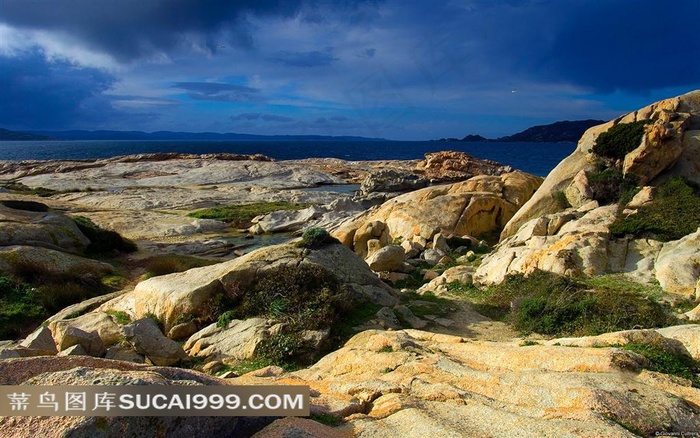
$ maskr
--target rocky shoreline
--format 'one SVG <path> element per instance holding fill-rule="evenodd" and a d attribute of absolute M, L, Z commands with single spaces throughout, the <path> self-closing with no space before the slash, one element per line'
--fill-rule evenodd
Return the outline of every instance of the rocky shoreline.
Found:
<path fill-rule="evenodd" d="M 648 436 L 660 432 L 700 431 L 700 237 L 697 212 L 700 205 L 700 91 L 659 102 L 586 131 L 574 153 L 543 179 L 456 152 L 429 153 L 424 160 L 361 162 L 326 159 L 275 161 L 263 156 L 160 154 L 60 162 L 0 162 L 0 271 L 5 289 L 21 296 L 22 313 L 41 312 L 27 297 L 41 296 L 44 307 L 57 310 L 40 327 L 11 327 L 19 335 L 0 343 L 0 379 L 6 384 L 85 384 L 106 379 L 143 384 L 264 385 L 308 385 L 312 390 L 312 419 L 199 418 L 138 420 L 110 417 L 98 426 L 92 417 L 2 417 L 2 436 L 111 436 L 118 430 L 132 434 L 184 436 L 194 428 L 222 436 L 462 436 Z M 599 144 L 619 130 L 639 126 L 639 137 L 618 151 L 602 151 Z M 254 204 L 261 210 L 237 220 L 206 218 L 211 209 L 227 209 Z M 254 249 L 234 239 L 260 242 L 274 232 L 291 241 Z M 682 372 L 660 366 L 658 357 L 685 364 Z M 546 296 L 561 287 L 562 295 L 550 302 Z M 636 218 L 655 217 L 655 229 Z M 61 304 L 67 295 L 85 298 Z M 290 207 L 268 211 L 274 203 Z"/>

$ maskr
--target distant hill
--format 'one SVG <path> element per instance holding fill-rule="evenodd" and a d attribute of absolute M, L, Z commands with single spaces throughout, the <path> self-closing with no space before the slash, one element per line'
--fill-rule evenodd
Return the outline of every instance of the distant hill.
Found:
<path fill-rule="evenodd" d="M 47 140 L 51 140 L 52 138 L 48 136 L 43 135 L 39 135 L 31 133 L 12 131 L 0 128 L 0 141 L 30 141 Z"/>
<path fill-rule="evenodd" d="M 497 139 L 488 139 L 479 135 L 468 135 L 462 139 L 456 141 L 471 142 L 483 142 L 487 141 L 500 142 L 577 142 L 581 137 L 585 131 L 591 127 L 604 123 L 603 120 L 588 119 L 577 121 L 561 121 L 546 125 L 542 125 L 534 126 L 523 131 L 509 136 L 501 137 Z M 453 141 L 457 139 L 444 139 L 440 141 Z"/>
<path fill-rule="evenodd" d="M 185 140 L 235 141 L 240 140 L 257 141 L 304 141 L 325 140 L 348 141 L 356 140 L 369 141 L 384 140 L 377 138 L 369 138 L 354 136 L 332 136 L 310 135 L 261 135 L 230 133 L 198 132 L 199 133 L 185 132 L 159 131 L 150 133 L 141 131 L 124 131 L 102 130 L 95 131 L 79 130 L 72 130 L 68 131 L 34 131 L 34 134 L 46 135 L 61 140 Z"/>

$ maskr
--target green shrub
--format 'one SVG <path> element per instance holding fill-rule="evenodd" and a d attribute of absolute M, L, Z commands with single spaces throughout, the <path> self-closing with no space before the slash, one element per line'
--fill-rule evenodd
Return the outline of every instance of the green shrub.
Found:
<path fill-rule="evenodd" d="M 594 335 L 614 331 L 631 329 L 637 326 L 648 328 L 665 326 L 675 323 L 676 319 L 672 316 L 657 302 L 632 290 L 622 287 L 597 290 L 589 287 L 581 281 L 542 271 L 537 271 L 526 277 L 521 274 L 509 277 L 502 284 L 494 286 L 489 290 L 490 294 L 476 310 L 490 312 L 488 316 L 504 318 L 518 330 L 524 333 L 534 332 L 547 335 L 558 336 L 570 335 L 579 336 Z"/>
<path fill-rule="evenodd" d="M 282 367 L 288 370 L 291 370 L 297 367 L 297 363 L 304 359 L 301 358 L 309 353 L 304 347 L 304 343 L 299 332 L 295 331 L 279 333 L 269 337 L 262 341 L 258 346 L 256 350 L 256 356 L 271 363 Z"/>
<path fill-rule="evenodd" d="M 561 210 L 563 210 L 571 207 L 571 205 L 568 200 L 564 191 L 560 190 L 554 192 L 552 196 L 555 203 L 557 207 Z"/>
<path fill-rule="evenodd" d="M 247 228 L 252 225 L 251 220 L 257 216 L 281 210 L 299 210 L 308 207 L 313 204 L 305 203 L 292 203 L 284 201 L 276 201 L 274 202 L 262 202 L 250 204 L 215 207 L 196 211 L 187 215 L 191 217 L 206 219 L 213 219 L 231 223 L 232 226 L 239 228 Z"/>
<path fill-rule="evenodd" d="M 240 301 L 235 309 L 235 316 L 240 319 L 255 316 L 277 319 L 282 322 L 296 325 L 304 329 L 314 329 L 330 326 L 341 311 L 346 310 L 349 296 L 335 278 L 318 265 L 302 264 L 298 266 L 286 266 L 263 273 L 249 291 L 241 296 Z"/>
<path fill-rule="evenodd" d="M 649 121 L 638 121 L 624 124 L 617 124 L 598 136 L 595 144 L 592 149 L 593 153 L 606 158 L 621 159 L 628 153 L 640 146 L 644 131 L 644 127 Z"/>
<path fill-rule="evenodd" d="M 90 241 L 90 243 L 84 252 L 89 255 L 93 255 L 119 253 L 128 253 L 136 251 L 138 249 L 135 243 L 122 237 L 119 233 L 101 228 L 95 224 L 88 218 L 80 216 L 75 216 L 73 220 L 81 231 Z"/>
<path fill-rule="evenodd" d="M 302 234 L 302 240 L 298 244 L 299 247 L 314 249 L 322 247 L 329 244 L 338 243 L 340 242 L 330 235 L 325 229 L 318 227 L 311 227 L 304 230 Z"/>
<path fill-rule="evenodd" d="M 236 312 L 233 310 L 228 310 L 223 313 L 218 317 L 217 322 L 217 327 L 222 328 L 224 328 L 228 326 L 228 325 L 231 321 L 237 319 L 235 318 Z"/>
<path fill-rule="evenodd" d="M 631 342 L 623 346 L 623 349 L 635 352 L 647 358 L 651 364 L 649 370 L 677 376 L 690 380 L 696 388 L 700 388 L 700 377 L 697 376 L 700 371 L 700 365 L 691 357 L 687 355 L 673 353 L 669 352 L 657 345 L 646 343 Z"/>
<path fill-rule="evenodd" d="M 111 289 L 102 283 L 101 273 L 88 269 L 75 270 L 71 272 L 58 273 L 50 270 L 42 264 L 34 263 L 30 261 L 23 261 L 12 264 L 15 277 L 21 282 L 32 286 L 35 303 L 41 306 L 51 313 L 61 310 L 69 305 L 109 292 Z"/>
<path fill-rule="evenodd" d="M 335 337 L 349 318 L 349 312 L 354 308 L 355 303 L 350 294 L 334 276 L 318 265 L 304 263 L 297 266 L 282 266 L 259 274 L 254 282 L 242 293 L 237 287 L 229 285 L 221 307 L 224 311 L 218 319 L 218 326 L 224 326 L 233 319 L 244 319 L 252 317 L 260 317 L 274 320 L 285 325 L 283 330 L 263 343 L 256 355 L 280 366 L 309 363 L 315 353 L 302 340 L 301 333 L 306 330 L 312 330 L 331 327 Z"/>
<path fill-rule="evenodd" d="M 48 197 L 61 192 L 50 189 L 41 187 L 31 188 L 22 183 L 16 182 L 6 182 L 4 183 L 0 183 L 0 187 L 1 187 L 19 194 L 26 195 L 36 195 L 42 197 Z"/>
<path fill-rule="evenodd" d="M 630 194 L 637 189 L 638 177 L 632 174 L 623 175 L 620 171 L 614 168 L 607 168 L 601 171 L 587 173 L 589 184 L 594 199 L 598 201 L 601 205 L 611 204 L 617 202 L 622 202 L 622 200 L 627 198 L 631 199 Z"/>
<path fill-rule="evenodd" d="M 700 198 L 689 184 L 681 178 L 671 178 L 658 188 L 654 199 L 650 204 L 640 207 L 636 213 L 625 217 L 620 217 L 611 225 L 610 230 L 613 235 L 619 237 L 626 235 L 632 235 L 636 237 L 651 236 L 663 241 L 676 240 L 697 230 L 700 225 Z"/>
<path fill-rule="evenodd" d="M 130 316 L 125 312 L 121 311 L 107 311 L 106 313 L 114 317 L 114 318 L 118 324 L 124 325 L 128 324 L 132 321 Z"/>
<path fill-rule="evenodd" d="M 34 289 L 29 285 L 18 283 L 4 276 L 0 276 L 0 339 L 12 339 L 21 336 L 38 325 L 40 321 L 47 316 L 47 312 L 42 306 L 38 304 L 35 296 Z"/>
<path fill-rule="evenodd" d="M 330 426 L 337 426 L 343 424 L 343 419 L 335 415 L 331 414 L 323 413 L 317 414 L 312 414 L 308 417 L 312 420 L 325 425 Z"/>

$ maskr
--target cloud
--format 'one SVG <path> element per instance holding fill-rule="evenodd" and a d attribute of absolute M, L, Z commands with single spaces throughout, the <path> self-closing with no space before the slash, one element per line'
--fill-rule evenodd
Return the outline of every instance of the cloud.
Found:
<path fill-rule="evenodd" d="M 259 120 L 277 122 L 292 122 L 296 119 L 289 117 L 271 114 L 257 113 L 243 113 L 238 115 L 230 117 L 230 120 L 235 122 L 238 121 L 246 121 Z"/>
<path fill-rule="evenodd" d="M 195 100 L 229 102 L 258 102 L 263 100 L 259 89 L 238 85 L 225 83 L 205 82 L 176 82 L 172 87 L 186 90 L 189 97 Z"/>
<path fill-rule="evenodd" d="M 149 56 L 154 53 L 171 50 L 181 45 L 186 38 L 215 52 L 220 44 L 248 47 L 252 44 L 251 30 L 247 23 L 247 15 L 290 17 L 297 13 L 302 4 L 301 0 L 159 0 L 112 0 L 75 2 L 47 0 L 2 0 L 2 21 L 16 27 L 28 29 L 42 29 L 64 33 L 82 41 L 87 47 L 107 53 L 123 62 Z"/>
<path fill-rule="evenodd" d="M 372 58 L 375 56 L 377 49 L 375 48 L 368 48 L 355 55 L 362 58 Z"/>
<path fill-rule="evenodd" d="M 318 67 L 330 65 L 339 60 L 339 58 L 333 57 L 333 49 L 329 48 L 324 51 L 291 52 L 285 51 L 280 52 L 271 60 L 288 66 L 299 67 Z"/>
<path fill-rule="evenodd" d="M 116 77 L 97 69 L 89 68 L 78 68 L 66 62 L 47 62 L 41 53 L 32 53 L 16 57 L 0 56 L 0 69 L 3 73 L 0 83 L 0 120 L 6 127 L 49 129 L 75 125 L 81 121 L 98 117 L 109 117 L 116 113 L 107 100 L 102 94 L 114 84 Z"/>
<path fill-rule="evenodd" d="M 637 92 L 653 88 L 659 88 L 699 83 L 700 77 L 700 63 L 697 58 L 700 53 L 700 38 L 696 28 L 688 25 L 688 17 L 700 17 L 700 3 L 696 0 L 680 0 L 673 3 L 672 7 L 653 1 L 637 1 L 632 4 L 622 1 L 590 2 L 575 3 L 565 18 L 555 40 L 542 63 L 548 79 L 566 78 L 575 83 L 602 92 L 610 92 L 617 89 Z"/>

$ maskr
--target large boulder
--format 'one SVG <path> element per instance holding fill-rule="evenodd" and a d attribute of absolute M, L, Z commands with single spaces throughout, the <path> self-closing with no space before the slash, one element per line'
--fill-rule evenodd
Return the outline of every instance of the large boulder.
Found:
<path fill-rule="evenodd" d="M 166 337 L 161 331 L 157 324 L 150 318 L 142 318 L 123 327 L 123 332 L 127 342 L 133 345 L 136 352 L 145 356 L 155 365 L 174 365 L 186 357 L 186 353 L 178 343 Z"/>
<path fill-rule="evenodd" d="M 412 240 L 415 235 L 430 241 L 436 233 L 463 235 L 480 235 L 500 230 L 535 191 L 541 182 L 540 178 L 520 172 L 513 172 L 495 176 L 480 175 L 459 183 L 429 187 L 396 197 L 373 209 L 359 215 L 334 230 L 333 234 L 346 245 L 362 256 L 367 254 L 366 241 L 372 238 L 378 238 L 386 244 L 397 239 Z"/>
<path fill-rule="evenodd" d="M 63 333 L 57 345 L 60 352 L 79 344 L 88 355 L 98 357 L 102 356 L 105 352 L 105 346 L 97 331 L 87 332 L 76 327 L 67 327 Z"/>
<path fill-rule="evenodd" d="M 258 318 L 252 318 L 245 320 L 232 320 L 224 327 L 218 327 L 216 323 L 206 327 L 189 338 L 183 347 L 190 357 L 200 357 L 210 360 L 219 360 L 225 363 L 241 361 L 255 357 L 258 345 L 269 336 L 270 323 L 264 319 Z"/>
<path fill-rule="evenodd" d="M 405 258 L 405 251 L 401 246 L 395 245 L 387 245 L 370 255 L 366 260 L 367 263 L 370 269 L 376 272 L 385 271 L 397 271 L 401 268 Z"/>
<path fill-rule="evenodd" d="M 700 228 L 699 230 L 676 241 L 667 242 L 659 252 L 654 266 L 656 278 L 665 291 L 687 296 L 693 296 L 700 300 Z"/>
<path fill-rule="evenodd" d="M 96 385 L 204 385 L 213 386 L 226 385 L 225 381 L 190 370 L 148 366 L 121 361 L 101 359 L 83 356 L 12 359 L 0 361 L 0 382 L 5 385 L 40 385 L 44 386 L 77 385 L 81 386 Z M 48 438 L 72 436 L 76 438 L 119 437 L 141 436 L 146 437 L 161 436 L 184 438 L 201 435 L 233 438 L 244 435 L 239 428 L 239 418 L 223 416 L 193 416 L 185 417 L 163 416 L 119 417 L 72 416 L 68 417 L 52 416 L 33 417 L 21 416 L 0 417 L 0 436 L 10 438 L 22 438 L 30 436 L 40 436 Z"/>
<path fill-rule="evenodd" d="M 513 170 L 510 166 L 504 166 L 494 161 L 476 159 L 463 152 L 449 151 L 440 151 L 442 152 L 429 153 L 425 154 L 425 159 L 418 163 L 417 168 L 427 178 L 432 181 L 460 181 L 468 179 L 478 175 L 499 175 L 510 172 Z"/>
<path fill-rule="evenodd" d="M 639 146 L 624 157 L 622 168 L 623 172 L 634 173 L 641 178 L 640 184 L 654 183 L 657 178 L 661 179 L 671 176 L 681 176 L 696 182 L 700 182 L 700 131 L 700 90 L 677 97 L 660 101 L 639 110 L 620 117 L 604 124 L 590 128 L 582 136 L 575 151 L 552 170 L 535 194 L 515 215 L 504 228 L 501 238 L 505 238 L 514 234 L 528 221 L 541 216 L 555 213 L 564 209 L 557 193 L 564 193 L 572 207 L 578 207 L 590 201 L 590 196 L 585 196 L 585 185 L 581 185 L 581 172 L 594 170 L 596 158 L 591 151 L 599 135 L 620 123 L 628 123 L 638 121 L 648 121 L 648 127 Z"/>
<path fill-rule="evenodd" d="M 549 345 L 520 346 L 518 342 L 490 342 L 469 340 L 459 337 L 413 330 L 389 331 L 370 331 L 360 333 L 348 341 L 344 347 L 326 356 L 309 368 L 277 376 L 244 375 L 234 380 L 234 384 L 302 384 L 311 386 L 311 413 L 329 414 L 346 419 L 338 433 L 350 432 L 355 436 L 451 437 L 456 436 L 608 436 L 633 437 L 632 429 L 645 436 L 660 430 L 698 430 L 700 419 L 696 407 L 700 399 L 700 392 L 683 380 L 644 370 L 645 361 L 640 355 L 617 348 L 572 347 Z"/>
<path fill-rule="evenodd" d="M 52 332 L 46 326 L 41 326 L 24 339 L 20 344 L 20 346 L 40 352 L 41 354 L 50 355 L 57 354 L 58 352 L 55 341 L 52 336 Z"/>
<path fill-rule="evenodd" d="M 568 275 L 598 275 L 609 272 L 629 274 L 632 279 L 643 282 L 658 281 L 667 292 L 689 297 L 696 296 L 700 274 L 699 231 L 666 243 L 646 237 L 615 237 L 610 231 L 611 225 L 619 218 L 632 217 L 654 201 L 655 188 L 673 176 L 679 176 L 695 182 L 699 182 L 700 156 L 697 152 L 700 145 L 700 90 L 682 96 L 661 101 L 602 125 L 589 129 L 582 137 L 575 152 L 560 163 L 548 176 L 534 195 L 513 217 L 504 228 L 499 245 L 494 252 L 484 259 L 474 278 L 476 284 L 487 285 L 501 282 L 508 274 L 527 273 L 537 269 Z M 646 120 L 639 145 L 620 159 L 605 158 L 591 152 L 598 137 L 613 126 Z M 622 184 L 618 182 L 597 183 L 604 186 L 594 186 L 589 177 L 595 171 L 599 180 L 601 164 L 611 171 L 636 175 L 637 183 L 646 186 L 624 206 L 598 204 L 618 201 L 599 196 L 601 190 L 613 190 L 603 184 Z"/>
<path fill-rule="evenodd" d="M 19 200 L 5 200 L 0 202 L 0 246 L 20 245 L 37 246 L 73 253 L 80 253 L 86 248 L 90 241 L 78 228 L 72 219 L 38 202 Z"/>
<path fill-rule="evenodd" d="M 360 189 L 361 193 L 365 196 L 375 192 L 392 193 L 412 191 L 423 188 L 427 186 L 429 182 L 425 179 L 413 173 L 407 172 L 403 172 L 393 169 L 383 169 L 378 171 L 369 173 L 362 182 Z"/>
<path fill-rule="evenodd" d="M 102 305 L 99 310 L 123 311 L 135 318 L 141 318 L 150 312 L 162 320 L 165 332 L 178 323 L 183 315 L 198 316 L 206 319 L 212 317 L 211 309 L 217 300 L 233 291 L 243 293 L 254 284 L 261 275 L 286 267 L 294 269 L 302 265 L 315 267 L 326 273 L 348 289 L 356 299 L 384 305 L 394 305 L 397 301 L 394 291 L 370 271 L 366 263 L 346 247 L 338 244 L 331 244 L 315 249 L 302 248 L 291 243 L 262 248 L 238 258 L 226 262 L 173 274 L 151 278 L 138 284 L 133 291 L 122 295 Z"/>
<path fill-rule="evenodd" d="M 31 275 L 30 269 L 37 273 L 49 274 L 56 277 L 67 276 L 77 277 L 89 274 L 100 276 L 113 272 L 114 268 L 107 263 L 101 262 L 76 255 L 38 246 L 14 245 L 0 248 L 0 272 L 7 274 L 21 274 L 22 276 Z"/>
<path fill-rule="evenodd" d="M 111 316 L 104 312 L 90 312 L 74 318 L 62 320 L 51 321 L 48 326 L 57 344 L 61 346 L 65 334 L 70 327 L 76 328 L 89 333 L 94 332 L 98 334 L 103 343 L 107 347 L 113 345 L 119 342 L 122 336 L 121 329 Z"/>
<path fill-rule="evenodd" d="M 484 257 L 474 276 L 474 283 L 481 287 L 502 282 L 507 276 L 520 273 L 529 274 L 536 270 L 542 270 L 569 276 L 593 276 L 608 273 L 624 273 L 632 280 L 645 283 L 658 281 L 666 292 L 686 297 L 696 297 L 700 275 L 699 231 L 675 241 L 662 242 L 646 238 L 617 238 L 611 235 L 609 228 L 620 213 L 620 207 L 616 205 L 598 207 L 589 204 L 578 209 L 569 209 L 562 212 L 541 216 L 526 223 L 513 235 L 502 240 L 493 252 Z"/>

